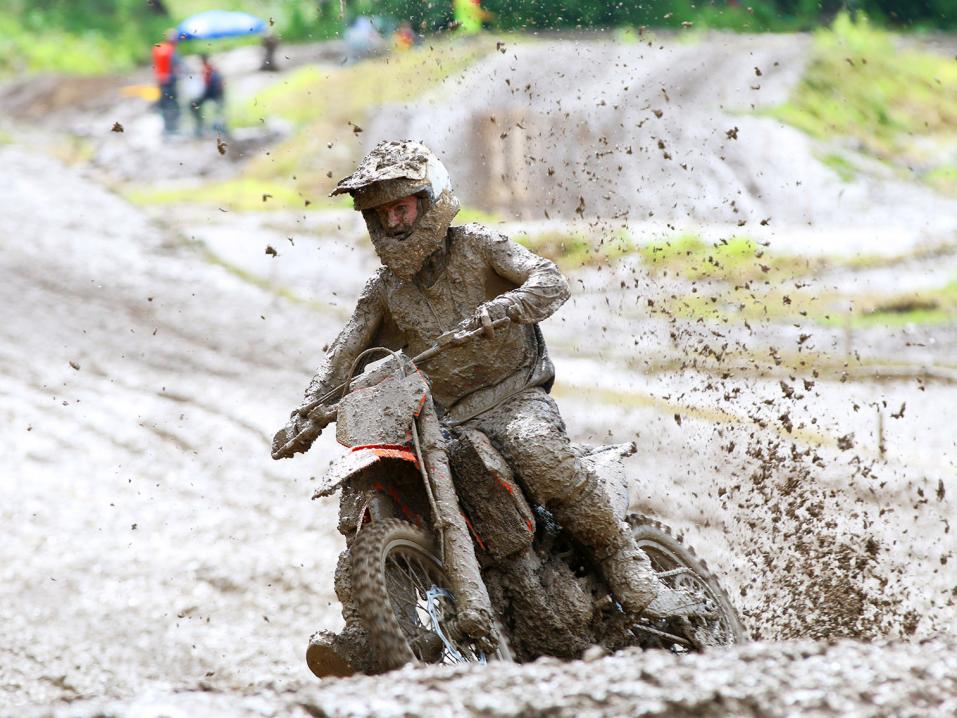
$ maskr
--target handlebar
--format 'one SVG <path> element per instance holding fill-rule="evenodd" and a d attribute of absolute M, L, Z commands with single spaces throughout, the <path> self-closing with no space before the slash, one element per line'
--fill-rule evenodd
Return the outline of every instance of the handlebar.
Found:
<path fill-rule="evenodd" d="M 511 322 L 511 318 L 503 317 L 493 322 L 485 324 L 484 319 L 488 317 L 487 312 L 483 318 L 483 326 L 473 330 L 455 329 L 440 335 L 436 340 L 433 345 L 416 356 L 412 360 L 414 365 L 428 360 L 441 353 L 450 347 L 459 346 L 465 343 L 472 338 L 482 334 L 487 338 L 491 338 L 497 328 Z M 488 330 L 491 329 L 491 337 Z"/>
<path fill-rule="evenodd" d="M 310 445 L 319 435 L 324 427 L 336 419 L 338 401 L 329 405 L 324 404 L 347 386 L 345 381 L 318 399 L 299 409 L 299 415 L 307 418 L 305 427 L 293 438 L 271 455 L 275 459 L 290 457 L 302 447 Z M 427 361 L 442 353 L 449 348 L 459 346 L 480 335 L 492 339 L 496 329 L 512 321 L 508 316 L 491 321 L 486 311 L 481 318 L 482 326 L 473 330 L 459 328 L 451 330 L 439 336 L 429 348 L 412 358 L 412 363 L 416 365 Z"/>

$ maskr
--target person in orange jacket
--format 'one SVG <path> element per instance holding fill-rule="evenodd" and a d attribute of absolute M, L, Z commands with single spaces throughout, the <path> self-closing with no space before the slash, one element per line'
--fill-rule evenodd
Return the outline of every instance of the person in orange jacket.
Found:
<path fill-rule="evenodd" d="M 154 77 L 159 90 L 158 108 L 163 119 L 164 129 L 164 135 L 169 136 L 175 134 L 178 130 L 180 111 L 177 84 L 177 80 L 180 73 L 180 59 L 176 52 L 176 46 L 178 39 L 177 31 L 171 29 L 167 31 L 165 39 L 161 42 L 154 45 L 152 52 L 152 56 Z"/>

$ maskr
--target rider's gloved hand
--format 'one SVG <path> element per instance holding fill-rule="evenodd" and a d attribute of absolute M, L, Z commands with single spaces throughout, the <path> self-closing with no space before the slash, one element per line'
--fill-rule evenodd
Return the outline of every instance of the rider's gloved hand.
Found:
<path fill-rule="evenodd" d="M 514 318 L 516 308 L 514 304 L 511 300 L 504 297 L 498 297 L 479 306 L 473 316 L 466 320 L 463 324 L 463 330 L 470 331 L 483 327 L 482 318 L 483 313 L 487 313 L 488 317 L 493 323 L 507 317 L 511 319 Z"/>
<path fill-rule="evenodd" d="M 272 443 L 272 454 L 275 459 L 290 457 L 296 453 L 306 451 L 321 433 L 321 427 L 315 422 L 310 420 L 297 409 L 291 414 L 289 423 L 275 434 Z M 304 432 L 306 432 L 294 446 L 284 449 L 288 443 Z"/>

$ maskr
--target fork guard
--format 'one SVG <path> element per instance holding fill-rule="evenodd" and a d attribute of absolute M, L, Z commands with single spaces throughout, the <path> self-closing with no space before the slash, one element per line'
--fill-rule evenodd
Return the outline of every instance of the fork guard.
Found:
<path fill-rule="evenodd" d="M 380 468 L 381 462 L 395 462 L 401 465 L 409 462 L 418 471 L 419 465 L 415 452 L 405 446 L 395 445 L 380 445 L 378 446 L 361 446 L 355 447 L 347 454 L 333 464 L 323 477 L 319 486 L 312 496 L 313 499 L 330 496 L 337 492 L 343 483 L 368 471 L 373 467 Z"/>

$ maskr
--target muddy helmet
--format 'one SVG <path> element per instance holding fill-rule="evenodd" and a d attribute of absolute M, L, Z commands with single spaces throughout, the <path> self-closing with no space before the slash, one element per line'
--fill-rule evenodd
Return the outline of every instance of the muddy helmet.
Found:
<path fill-rule="evenodd" d="M 352 196 L 355 209 L 362 212 L 376 252 L 384 265 L 402 280 L 410 281 L 431 255 L 443 246 L 449 225 L 459 209 L 459 203 L 452 191 L 448 171 L 430 149 L 415 141 L 381 141 L 361 162 L 353 174 L 339 181 L 332 195 L 348 193 Z M 402 237 L 388 236 L 373 208 L 408 196 L 415 196 L 419 203 L 418 214 L 411 233 Z"/>

